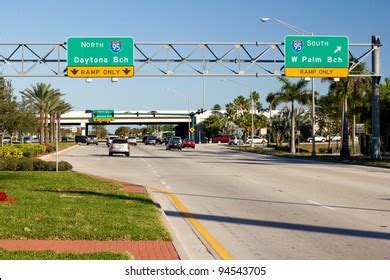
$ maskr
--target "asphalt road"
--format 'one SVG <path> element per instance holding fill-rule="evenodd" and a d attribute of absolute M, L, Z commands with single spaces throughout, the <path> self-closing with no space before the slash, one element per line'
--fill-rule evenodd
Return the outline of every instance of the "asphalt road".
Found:
<path fill-rule="evenodd" d="M 164 211 L 179 243 L 183 245 L 182 251 L 191 259 L 206 259 L 215 257 L 215 254 L 195 230 L 181 217 L 165 195 L 155 189 L 162 189 L 176 195 L 192 214 L 223 247 L 236 259 L 390 259 L 390 170 L 372 167 L 354 166 L 331 163 L 313 163 L 309 161 L 289 159 L 232 151 L 224 145 L 199 145 L 194 149 L 186 149 L 182 151 L 166 151 L 164 146 L 145 146 L 141 144 L 131 149 L 131 157 L 117 156 L 108 158 L 108 149 L 102 144 L 98 146 L 81 146 L 59 157 L 73 164 L 75 170 L 122 180 L 147 186 Z"/>

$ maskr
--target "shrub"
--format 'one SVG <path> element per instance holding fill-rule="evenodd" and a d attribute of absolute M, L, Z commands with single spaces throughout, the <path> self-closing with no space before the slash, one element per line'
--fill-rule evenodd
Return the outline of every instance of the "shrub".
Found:
<path fill-rule="evenodd" d="M 19 159 L 17 158 L 5 158 L 5 165 L 4 170 L 16 171 L 18 166 Z"/>
<path fill-rule="evenodd" d="M 50 153 L 51 152 L 55 151 L 57 149 L 53 146 L 47 146 L 46 148 L 46 152 Z"/>
<path fill-rule="evenodd" d="M 34 150 L 30 149 L 27 149 L 23 150 L 23 157 L 30 158 L 35 157 L 37 154 Z"/>
<path fill-rule="evenodd" d="M 60 161 L 58 167 L 59 171 L 67 171 L 72 170 L 73 166 L 68 162 L 64 161 Z"/>
<path fill-rule="evenodd" d="M 32 160 L 28 158 L 22 158 L 18 160 L 17 170 L 22 171 L 33 171 L 34 169 L 34 165 Z"/>
<path fill-rule="evenodd" d="M 11 158 L 19 158 L 23 157 L 22 149 L 19 148 L 13 145 L 4 145 L 3 148 L 0 148 L 0 157 Z"/>
<path fill-rule="evenodd" d="M 52 161 L 44 161 L 39 159 L 31 158 L 0 158 L 0 170 L 21 171 L 56 171 L 56 163 Z M 73 168 L 70 163 L 64 161 L 60 161 L 58 166 L 59 171 L 67 171 Z"/>

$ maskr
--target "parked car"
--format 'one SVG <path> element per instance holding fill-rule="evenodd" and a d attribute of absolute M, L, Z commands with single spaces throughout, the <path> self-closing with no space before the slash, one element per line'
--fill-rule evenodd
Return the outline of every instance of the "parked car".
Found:
<path fill-rule="evenodd" d="M 195 147 L 195 140 L 193 139 L 185 138 L 182 143 L 182 148 L 187 148 L 185 147 L 192 148 L 194 149 Z"/>
<path fill-rule="evenodd" d="M 98 145 L 98 139 L 96 135 L 88 135 L 88 136 L 86 140 L 87 145 L 93 144 Z"/>
<path fill-rule="evenodd" d="M 126 156 L 130 156 L 130 146 L 127 140 L 128 139 L 120 138 L 115 138 L 114 140 L 113 138 L 111 145 L 110 143 L 109 152 L 109 156 L 113 156 L 115 154 L 125 154 Z"/>
<path fill-rule="evenodd" d="M 129 136 L 127 139 L 128 143 L 132 145 L 137 145 L 137 138 L 134 136 Z"/>
<path fill-rule="evenodd" d="M 326 138 L 322 136 L 315 136 L 315 142 L 325 142 L 326 140 Z M 311 143 L 312 143 L 312 139 L 314 138 L 310 137 L 306 140 Z"/>
<path fill-rule="evenodd" d="M 330 140 L 333 141 L 341 141 L 341 136 L 339 135 L 335 135 L 337 136 L 330 136 Z"/>
<path fill-rule="evenodd" d="M 114 135 L 109 135 L 106 139 L 106 143 L 107 147 L 109 147 L 113 140 L 119 137 L 120 136 Z"/>
<path fill-rule="evenodd" d="M 182 141 L 180 137 L 172 137 L 169 141 L 166 147 L 167 150 L 175 149 L 182 150 Z"/>
<path fill-rule="evenodd" d="M 2 139 L 2 143 L 11 143 L 11 137 L 9 136 L 4 136 Z"/>
<path fill-rule="evenodd" d="M 229 136 L 227 135 L 223 135 L 225 136 L 219 136 L 212 138 L 212 142 L 215 143 L 228 143 L 229 141 Z"/>
<path fill-rule="evenodd" d="M 61 138 L 61 142 L 68 142 L 69 138 L 66 136 L 62 136 Z"/>
<path fill-rule="evenodd" d="M 231 136 L 229 139 L 229 140 L 228 144 L 231 145 L 241 145 L 245 142 L 242 141 L 244 140 L 235 136 Z"/>
<path fill-rule="evenodd" d="M 78 143 L 84 143 L 88 142 L 85 140 L 87 140 L 87 136 L 80 135 L 76 135 L 75 138 L 75 142 Z"/>
<path fill-rule="evenodd" d="M 156 145 L 157 143 L 157 138 L 154 136 L 148 136 L 145 140 L 145 145 Z"/>
<path fill-rule="evenodd" d="M 263 138 L 259 136 L 254 136 L 253 139 L 253 143 L 256 144 L 264 144 L 268 142 L 267 139 Z M 250 137 L 248 137 L 246 141 L 247 144 L 251 144 L 252 142 L 252 138 Z"/>

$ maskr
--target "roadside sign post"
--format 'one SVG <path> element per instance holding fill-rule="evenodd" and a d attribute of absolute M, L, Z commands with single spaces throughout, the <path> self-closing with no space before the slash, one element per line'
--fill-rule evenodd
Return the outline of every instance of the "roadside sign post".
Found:
<path fill-rule="evenodd" d="M 362 138 L 365 133 L 365 124 L 363 123 L 359 123 L 355 125 L 355 131 L 359 136 L 359 151 L 361 155 L 362 147 Z M 355 139 L 351 140 L 354 141 L 355 141 Z"/>
<path fill-rule="evenodd" d="M 133 38 L 129 37 L 69 37 L 67 41 L 67 75 L 71 78 L 97 78 L 130 77 L 134 76 L 134 42 Z"/>
<path fill-rule="evenodd" d="M 300 139 L 300 130 L 296 130 L 297 140 L 298 144 L 297 149 L 299 154 Z"/>

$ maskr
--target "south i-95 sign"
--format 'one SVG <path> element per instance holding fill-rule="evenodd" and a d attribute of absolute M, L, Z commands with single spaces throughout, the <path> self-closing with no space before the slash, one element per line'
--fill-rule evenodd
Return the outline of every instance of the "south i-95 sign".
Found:
<path fill-rule="evenodd" d="M 348 76 L 349 62 L 349 42 L 347 36 L 321 36 L 299 35 L 292 35 L 290 36 L 286 36 L 284 41 L 285 47 L 285 75 L 292 77 L 344 77 Z"/>

